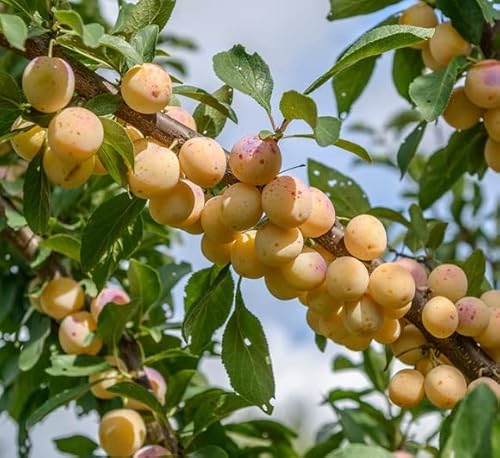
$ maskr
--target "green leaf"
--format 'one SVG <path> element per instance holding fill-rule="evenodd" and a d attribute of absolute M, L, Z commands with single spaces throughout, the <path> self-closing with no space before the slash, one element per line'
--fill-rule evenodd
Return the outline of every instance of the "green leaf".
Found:
<path fill-rule="evenodd" d="M 306 452 L 303 458 L 323 458 L 329 456 L 328 453 L 338 449 L 344 438 L 343 432 L 339 432 L 332 435 L 322 442 L 317 444 Z"/>
<path fill-rule="evenodd" d="M 335 145 L 339 139 L 341 125 L 341 121 L 334 117 L 328 116 L 318 117 L 316 126 L 314 130 L 314 134 L 318 145 L 323 147 L 331 145 Z"/>
<path fill-rule="evenodd" d="M 492 454 L 492 440 L 493 424 L 498 411 L 498 401 L 496 396 L 490 388 L 484 385 L 480 385 L 467 395 L 458 406 L 452 422 L 449 436 L 441 456 L 445 458 L 494 458 Z"/>
<path fill-rule="evenodd" d="M 370 208 L 370 204 L 366 195 L 359 185 L 350 178 L 342 174 L 336 170 L 311 159 L 308 162 L 308 176 L 310 185 L 322 189 L 334 203 L 337 215 L 343 217 L 353 217 L 359 214 L 366 213 Z"/>
<path fill-rule="evenodd" d="M 193 116 L 196 122 L 198 131 L 202 134 L 211 138 L 216 138 L 222 131 L 226 123 L 227 117 L 223 115 L 218 111 L 206 104 L 203 103 L 198 105 L 194 111 Z M 211 95 L 217 100 L 226 106 L 228 106 L 232 103 L 233 95 L 233 90 L 229 85 L 224 85 Z"/>
<path fill-rule="evenodd" d="M 339 139 L 335 142 L 335 146 L 336 146 L 357 156 L 369 163 L 373 162 L 373 161 L 367 150 L 360 145 L 344 139 Z"/>
<path fill-rule="evenodd" d="M 21 90 L 16 82 L 10 74 L 5 72 L 0 72 L 0 109 L 5 110 L 11 110 L 20 111 L 19 106 L 23 101 L 23 94 Z M 8 127 L 10 131 L 11 123 Z M 3 112 L 2 115 L 6 115 Z"/>
<path fill-rule="evenodd" d="M 23 192 L 24 196 L 23 203 L 23 212 L 27 222 L 30 227 L 35 233 L 42 234 L 47 232 L 51 208 L 50 201 L 51 193 L 48 180 L 42 166 L 42 162 L 43 154 L 38 153 L 30 162 L 24 179 Z"/>
<path fill-rule="evenodd" d="M 95 373 L 104 371 L 113 367 L 101 357 L 84 355 L 70 355 L 56 354 L 51 356 L 51 366 L 46 369 L 45 372 L 52 376 L 80 377 L 84 377 Z"/>
<path fill-rule="evenodd" d="M 53 12 L 54 16 L 61 25 L 66 25 L 72 30 L 79 36 L 83 39 L 84 31 L 84 23 L 80 15 L 74 10 L 65 9 L 63 10 L 56 10 Z"/>
<path fill-rule="evenodd" d="M 25 23 L 18 15 L 4 14 L 0 14 L 0 25 L 3 33 L 5 37 L 11 46 L 20 50 L 23 51 L 25 50 L 25 42 L 28 37 L 28 29 Z"/>
<path fill-rule="evenodd" d="M 421 208 L 425 209 L 429 207 L 447 191 L 451 188 L 458 179 L 467 171 L 469 162 L 480 152 L 484 150 L 484 145 L 487 137 L 483 127 L 480 124 L 470 129 L 454 133 L 445 148 L 436 152 L 428 160 L 420 177 L 419 201 Z"/>
<path fill-rule="evenodd" d="M 146 201 L 141 199 L 129 197 L 127 193 L 123 193 L 110 199 L 99 206 L 93 213 L 83 231 L 82 238 L 82 244 L 80 254 L 82 269 L 89 271 L 112 249 L 114 244 L 125 234 L 128 227 L 132 226 L 145 206 Z"/>
<path fill-rule="evenodd" d="M 415 128 L 403 141 L 398 151 L 397 156 L 397 160 L 399 168 L 401 172 L 401 179 L 404 177 L 412 160 L 415 156 L 424 134 L 427 126 L 427 122 L 423 121 L 415 127 Z"/>
<path fill-rule="evenodd" d="M 192 275 L 185 289 L 185 306 L 188 307 L 183 324 L 182 332 L 186 342 L 190 337 L 190 350 L 196 354 L 200 353 L 209 342 L 214 332 L 221 327 L 228 317 L 233 300 L 234 284 L 229 267 L 229 265 L 220 270 L 216 267 L 202 270 Z"/>
<path fill-rule="evenodd" d="M 316 125 L 318 114 L 316 104 L 313 99 L 294 90 L 283 93 L 280 103 L 280 109 L 284 117 L 288 120 L 300 119 L 306 122 L 314 129 Z"/>
<path fill-rule="evenodd" d="M 333 453 L 329 455 L 329 458 L 359 458 L 363 457 L 378 458 L 393 458 L 393 454 L 389 451 L 382 448 L 378 446 L 371 445 L 351 444 L 344 448 Z"/>
<path fill-rule="evenodd" d="M 188 458 L 228 458 L 229 456 L 224 450 L 216 446 L 210 445 L 201 448 L 193 452 L 188 454 Z"/>
<path fill-rule="evenodd" d="M 126 175 L 128 168 L 126 162 L 132 169 L 134 166 L 134 151 L 132 142 L 125 130 L 120 124 L 110 119 L 104 118 L 100 118 L 104 129 L 104 141 L 97 153 L 100 160 L 110 175 L 116 182 L 124 187 L 128 186 Z"/>
<path fill-rule="evenodd" d="M 26 219 L 16 210 L 10 207 L 8 207 L 4 210 L 4 214 L 6 219 L 6 223 L 8 227 L 16 231 L 27 225 Z"/>
<path fill-rule="evenodd" d="M 127 304 L 120 304 L 108 303 L 102 310 L 99 315 L 97 334 L 106 344 L 112 348 L 117 346 L 129 321 L 131 321 L 138 309 L 138 303 L 133 301 Z"/>
<path fill-rule="evenodd" d="M 447 106 L 458 75 L 461 68 L 467 60 L 464 56 L 458 56 L 452 60 L 448 66 L 444 69 L 418 77 L 412 82 L 409 88 L 409 95 L 426 121 L 430 122 L 435 120 L 443 113 Z"/>
<path fill-rule="evenodd" d="M 153 62 L 156 52 L 156 48 L 158 40 L 159 32 L 159 28 L 157 24 L 152 24 L 138 30 L 131 38 L 130 43 L 142 57 L 145 62 Z"/>
<path fill-rule="evenodd" d="M 467 276 L 468 284 L 467 296 L 473 296 L 478 297 L 481 292 L 481 287 L 484 279 L 486 268 L 486 259 L 482 250 L 476 249 L 471 254 L 464 263 L 462 267 Z"/>
<path fill-rule="evenodd" d="M 214 69 L 217 76 L 224 82 L 230 86 L 248 95 L 258 102 L 267 112 L 271 112 L 271 107 L 270 102 L 273 89 L 273 80 L 268 66 L 257 53 L 251 55 L 247 53 L 244 47 L 240 45 L 236 45 L 231 50 L 214 55 L 213 61 Z"/>
<path fill-rule="evenodd" d="M 429 234 L 426 220 L 424 216 L 421 208 L 416 204 L 412 204 L 409 209 L 410 219 L 411 226 L 410 227 L 419 243 L 419 248 L 423 248 L 426 244 L 428 240 Z"/>
<path fill-rule="evenodd" d="M 438 221 L 430 224 L 429 236 L 427 243 L 427 247 L 432 250 L 436 250 L 442 245 L 448 225 L 449 224 L 444 222 Z"/>
<path fill-rule="evenodd" d="M 370 57 L 379 55 L 391 50 L 411 46 L 430 38 L 433 35 L 434 29 L 429 29 L 403 25 L 383 25 L 367 32 L 358 39 L 329 70 L 315 81 L 306 89 L 305 94 L 309 94 L 321 86 L 334 76 L 350 67 L 360 61 Z"/>
<path fill-rule="evenodd" d="M 497 18 L 497 12 L 494 7 L 494 6 L 490 0 L 475 0 L 482 12 L 484 18 L 486 22 L 490 24 L 494 24 L 494 23 Z"/>
<path fill-rule="evenodd" d="M 30 338 L 28 342 L 24 344 L 19 357 L 19 368 L 23 371 L 27 371 L 33 368 L 38 361 L 42 354 L 42 353 L 46 338 L 49 336 L 51 328 L 51 323 L 48 317 L 38 313 L 34 313 L 28 324 L 30 334 Z"/>
<path fill-rule="evenodd" d="M 78 262 L 80 261 L 80 253 L 81 245 L 79 240 L 71 236 L 64 234 L 57 234 L 41 241 L 40 246 L 51 250 L 61 254 L 74 260 Z"/>
<path fill-rule="evenodd" d="M 91 385 L 87 383 L 75 387 L 58 392 L 57 394 L 50 398 L 34 411 L 28 418 L 25 425 L 29 428 L 34 426 L 38 423 L 50 413 L 59 407 L 67 405 L 71 401 L 80 398 L 90 390 Z"/>
<path fill-rule="evenodd" d="M 97 23 L 92 23 L 90 24 L 85 24 L 83 28 L 83 34 L 82 38 L 84 45 L 90 48 L 98 48 L 102 37 L 105 33 L 105 29 L 101 24 Z"/>
<path fill-rule="evenodd" d="M 318 334 L 315 334 L 315 343 L 317 348 L 322 352 L 324 352 L 328 343 L 326 337 Z"/>
<path fill-rule="evenodd" d="M 129 284 L 131 297 L 140 303 L 144 311 L 157 301 L 161 290 L 160 280 L 158 274 L 153 268 L 134 259 L 131 259 L 129 264 L 128 275 Z"/>
<path fill-rule="evenodd" d="M 84 105 L 85 108 L 91 111 L 98 116 L 104 116 L 112 114 L 117 110 L 121 103 L 121 99 L 120 95 L 107 93 L 108 94 L 101 94 L 87 101 Z"/>
<path fill-rule="evenodd" d="M 379 218 L 386 219 L 390 221 L 399 223 L 406 227 L 410 227 L 410 222 L 398 211 L 389 208 L 383 207 L 374 207 L 369 210 L 368 213 Z"/>
<path fill-rule="evenodd" d="M 275 386 L 272 366 L 265 334 L 259 321 L 245 306 L 239 286 L 236 293 L 236 302 L 235 309 L 225 329 L 222 342 L 222 361 L 228 374 L 232 388 L 245 399 L 259 407 L 268 414 L 272 413 L 273 408 L 270 401 L 274 397 Z"/>
<path fill-rule="evenodd" d="M 137 383 L 131 382 L 119 382 L 108 389 L 110 391 L 119 395 L 139 401 L 147 406 L 161 418 L 165 419 L 165 413 L 163 407 L 153 393 L 143 386 Z"/>
<path fill-rule="evenodd" d="M 120 31 L 122 31 L 126 34 L 132 34 L 145 27 L 154 24 L 158 26 L 160 31 L 163 29 L 168 21 L 175 6 L 176 2 L 175 0 L 141 0 L 127 12 L 125 21 Z"/>
<path fill-rule="evenodd" d="M 140 65 L 144 63 L 142 56 L 136 51 L 134 47 L 122 38 L 118 36 L 105 34 L 99 40 L 100 45 L 105 47 L 110 48 L 116 51 L 124 57 L 130 65 Z"/>
<path fill-rule="evenodd" d="M 332 82 L 337 104 L 338 117 L 342 117 L 350 112 L 352 106 L 361 95 L 370 80 L 378 57 L 374 56 L 360 61 L 349 68 L 335 75 Z"/>
<path fill-rule="evenodd" d="M 360 15 L 369 14 L 384 8 L 388 6 L 399 2 L 401 0 L 330 0 L 330 7 L 331 9 L 328 16 L 328 20 L 332 21 Z"/>
<path fill-rule="evenodd" d="M 93 455 L 93 452 L 99 447 L 97 443 L 85 436 L 79 435 L 73 435 L 75 436 L 62 437 L 54 439 L 53 441 L 56 447 L 60 452 L 73 455 L 75 456 L 84 457 Z"/>
<path fill-rule="evenodd" d="M 345 356 L 339 355 L 333 360 L 333 370 L 336 371 L 355 369 L 359 368 L 359 364 L 355 363 Z"/>
<path fill-rule="evenodd" d="M 472 43 L 476 44 L 480 44 L 483 28 L 484 18 L 482 9 L 479 4 L 478 0 L 437 0 L 437 7 L 442 11 L 444 15 L 451 19 L 452 24 L 462 36 L 463 38 Z"/>
<path fill-rule="evenodd" d="M 415 79 L 421 75 L 425 67 L 421 57 L 421 50 L 410 48 L 402 48 L 395 51 L 392 69 L 392 78 L 397 91 L 400 95 L 411 103 L 411 99 L 409 93 L 409 89 L 410 85 Z"/>
<path fill-rule="evenodd" d="M 231 120 L 236 123 L 238 122 L 237 116 L 231 107 L 227 104 L 219 100 L 215 97 L 204 90 L 193 86 L 181 85 L 183 86 L 174 86 L 173 91 L 174 94 L 183 96 L 191 98 L 200 102 L 216 110 L 223 115 Z"/>
<path fill-rule="evenodd" d="M 363 365 L 366 374 L 372 383 L 375 389 L 382 393 L 384 393 L 387 388 L 389 381 L 389 372 L 384 370 L 386 365 L 386 359 L 383 351 L 379 352 L 370 347 L 363 351 Z"/>

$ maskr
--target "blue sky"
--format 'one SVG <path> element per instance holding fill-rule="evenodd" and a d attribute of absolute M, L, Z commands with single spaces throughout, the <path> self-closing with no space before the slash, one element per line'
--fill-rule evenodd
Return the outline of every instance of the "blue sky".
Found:
<path fill-rule="evenodd" d="M 249 52 L 258 52 L 270 66 L 275 84 L 273 103 L 279 118 L 277 108 L 282 92 L 292 89 L 302 90 L 333 63 L 340 52 L 366 30 L 394 12 L 413 2 L 404 2 L 371 16 L 331 23 L 326 20 L 329 0 L 258 0 L 248 1 L 226 0 L 180 0 L 169 25 L 169 31 L 195 38 L 201 48 L 198 53 L 183 53 L 191 72 L 186 83 L 213 90 L 221 84 L 213 73 L 211 59 L 215 53 L 229 49 L 236 43 L 244 44 Z M 333 386 L 358 386 L 365 382 L 348 373 L 332 375 L 329 368 L 332 356 L 343 350 L 331 344 L 324 355 L 315 348 L 311 331 L 305 326 L 305 308 L 296 301 L 281 302 L 272 298 L 265 290 L 262 281 L 244 280 L 243 289 L 247 305 L 261 320 L 268 336 L 277 382 L 276 415 L 285 419 L 298 410 L 308 431 L 330 418 L 328 409 L 316 407 L 326 391 Z M 398 196 L 401 186 L 398 176 L 382 167 L 352 167 L 352 156 L 337 148 L 320 148 L 310 141 L 288 140 L 281 144 L 285 169 L 302 163 L 310 157 L 334 167 L 353 178 L 364 187 L 374 206 L 401 207 Z M 354 107 L 348 122 L 362 121 L 381 127 L 390 116 L 409 106 L 395 92 L 390 78 L 391 56 L 385 56 L 378 61 L 376 72 L 366 91 Z M 34 429 L 35 457 L 52 456 L 51 437 L 79 432 L 95 437 L 97 425 L 95 416 L 76 422 L 71 411 L 66 410 L 53 415 Z M 247 96 L 235 94 L 234 107 L 239 117 L 239 125 L 228 124 L 219 141 L 228 149 L 240 137 L 269 127 L 265 111 Z M 174 248 L 174 257 L 191 262 L 195 270 L 209 265 L 200 254 L 198 237 L 184 236 L 184 245 Z M 337 115 L 330 83 L 313 94 L 321 115 Z M 0 450 L 7 452 L 4 456 L 14 456 L 12 427 L 5 418 L 0 418 Z M 227 387 L 227 379 L 219 361 L 213 359 L 204 365 L 212 381 Z M 448 132 L 441 122 L 438 128 L 427 133 L 424 144 L 430 151 L 438 146 L 439 132 Z M 363 143 L 370 152 L 378 147 L 366 143 L 366 138 L 353 136 L 345 128 L 342 137 Z M 497 176 L 490 173 L 488 178 L 495 201 L 500 193 Z M 110 19 L 116 13 L 116 0 L 101 0 Z M 297 169 L 294 174 L 306 180 L 306 169 Z M 175 293 L 178 304 L 182 297 L 182 284 Z M 307 127 L 298 123 L 297 132 Z M 392 148 L 394 155 L 398 147 L 395 143 Z"/>

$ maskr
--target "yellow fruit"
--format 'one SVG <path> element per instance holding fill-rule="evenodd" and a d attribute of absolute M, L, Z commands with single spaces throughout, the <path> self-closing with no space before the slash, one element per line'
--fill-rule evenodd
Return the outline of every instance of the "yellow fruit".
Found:
<path fill-rule="evenodd" d="M 108 455 L 112 457 L 128 457 L 132 455 L 141 448 L 146 437 L 146 427 L 142 418 L 136 411 L 129 409 L 117 409 L 107 412 L 102 418 L 99 427 L 99 441 L 101 446 Z"/>

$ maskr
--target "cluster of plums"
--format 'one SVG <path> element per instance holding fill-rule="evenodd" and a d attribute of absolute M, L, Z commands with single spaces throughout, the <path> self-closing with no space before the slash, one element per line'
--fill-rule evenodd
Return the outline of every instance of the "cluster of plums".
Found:
<path fill-rule="evenodd" d="M 487 164 L 493 171 L 500 172 L 500 61 L 491 59 L 476 62 L 468 69 L 464 83 L 454 89 L 443 116 L 445 120 L 451 127 L 461 130 L 470 128 L 478 123 L 482 119 L 489 136 L 484 151 L 484 157 Z M 471 44 L 466 41 L 453 26 L 451 22 L 439 23 L 438 18 L 433 8 L 428 4 L 421 1 L 404 11 L 399 20 L 401 24 L 422 27 L 435 28 L 434 35 L 428 40 L 416 46 L 421 49 L 423 61 L 426 67 L 432 70 L 440 70 L 446 67 L 456 56 L 468 56 L 472 50 Z"/>
<path fill-rule="evenodd" d="M 395 355 L 404 363 L 416 366 L 397 373 L 390 382 L 389 397 L 400 407 L 413 407 L 425 396 L 438 407 L 450 408 L 465 395 L 467 387 L 484 381 L 499 392 L 499 386 L 491 379 L 468 380 L 448 361 L 431 350 L 423 334 L 405 319 L 418 288 L 429 288 L 432 296 L 424 307 L 422 319 L 426 330 L 436 338 L 446 338 L 455 332 L 472 337 L 496 360 L 500 360 L 500 291 L 488 291 L 479 298 L 467 297 L 467 277 L 458 266 L 447 264 L 439 266 L 428 275 L 420 263 L 408 258 L 381 264 L 376 260 L 386 251 L 387 237 L 383 223 L 369 214 L 353 217 L 346 226 L 344 235 L 345 255 L 336 257 L 312 240 L 326 234 L 335 224 L 335 208 L 327 195 L 295 177 L 279 174 L 283 162 L 276 140 L 252 135 L 244 137 L 234 145 L 228 157 L 217 141 L 199 135 L 179 145 L 165 145 L 129 126 L 124 126 L 134 145 L 135 166 L 127 172 L 130 193 L 147 200 L 150 215 L 157 223 L 202 235 L 201 249 L 206 258 L 219 265 L 231 264 L 237 275 L 252 279 L 263 278 L 270 293 L 281 300 L 297 298 L 307 306 L 307 322 L 315 332 L 353 350 L 366 349 L 373 340 L 391 347 Z M 94 173 L 107 173 L 96 155 L 105 138 L 101 119 L 83 107 L 69 106 L 75 88 L 72 68 L 61 58 L 39 57 L 29 63 L 23 75 L 23 90 L 30 104 L 41 113 L 55 113 L 47 130 L 19 119 L 14 128 L 23 130 L 10 140 L 14 150 L 25 159 L 30 160 L 43 149 L 43 167 L 52 183 L 68 188 L 80 186 Z M 59 342 L 64 353 L 95 355 L 101 352 L 102 342 L 95 334 L 100 312 L 107 303 L 126 304 L 130 300 L 125 292 L 114 287 L 106 288 L 95 297 L 86 312 L 84 291 L 72 278 L 58 277 L 48 282 L 35 302 L 40 311 L 59 321 Z M 121 81 L 121 95 L 128 106 L 138 112 L 148 114 L 164 110 L 176 120 L 196 131 L 195 120 L 184 109 L 168 106 L 172 91 L 169 74 L 157 65 L 145 64 L 129 69 Z M 99 431 L 101 447 L 111 456 L 133 456 L 137 458 L 170 455 L 163 447 L 144 445 L 147 430 L 144 421 L 138 412 L 148 408 L 132 399 L 124 399 L 124 408 L 111 411 L 102 417 Z M 480 107 L 488 101 L 489 114 L 495 111 L 494 85 L 478 86 L 476 81 L 488 79 L 491 63 L 481 62 L 469 71 L 464 94 Z M 108 390 L 115 383 L 132 377 L 120 361 L 107 357 L 112 369 L 90 376 L 93 395 L 106 400 L 116 396 Z M 159 403 L 165 403 L 166 382 L 156 369 L 145 367 L 144 372 Z M 406 12 L 402 19 L 406 23 L 415 23 L 414 15 L 429 14 L 428 5 L 419 4 Z M 440 63 L 451 58 L 431 40 L 425 47 Z M 227 187 L 221 184 L 229 168 L 238 182 Z M 440 34 L 450 33 L 451 25 L 441 24 Z M 456 90 L 448 111 L 459 96 Z"/>
<path fill-rule="evenodd" d="M 89 311 L 85 310 L 85 297 L 83 289 L 74 279 L 66 277 L 59 277 L 47 282 L 39 295 L 30 297 L 39 311 L 60 322 L 58 333 L 60 346 L 66 354 L 77 355 L 95 355 L 101 351 L 103 344 L 101 339 L 95 335 L 98 320 L 103 307 L 110 303 L 121 305 L 131 302 L 129 296 L 121 289 L 113 286 L 105 288 L 90 302 Z M 101 446 L 109 456 L 116 457 L 150 458 L 171 456 L 169 451 L 158 445 L 144 445 L 146 438 L 146 423 L 140 413 L 148 410 L 147 406 L 133 399 L 123 398 L 123 408 L 111 410 L 102 417 L 99 428 L 99 438 Z M 111 369 L 89 375 L 91 391 L 96 398 L 107 400 L 119 396 L 109 390 L 114 384 L 134 378 L 135 374 L 129 372 L 122 361 L 108 355 L 106 359 Z M 143 370 L 153 393 L 160 403 L 164 404 L 167 391 L 167 385 L 161 373 L 152 367 L 144 367 Z"/>

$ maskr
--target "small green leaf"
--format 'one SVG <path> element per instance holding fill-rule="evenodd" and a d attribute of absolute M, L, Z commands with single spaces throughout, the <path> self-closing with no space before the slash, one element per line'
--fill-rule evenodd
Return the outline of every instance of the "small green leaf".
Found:
<path fill-rule="evenodd" d="M 41 241 L 40 246 L 44 247 L 68 257 L 78 262 L 80 261 L 80 253 L 81 245 L 79 240 L 71 236 L 64 234 L 57 234 Z"/>
<path fill-rule="evenodd" d="M 99 40 L 100 45 L 105 47 L 110 48 L 116 51 L 124 57 L 130 65 L 140 65 L 144 63 L 142 56 L 136 51 L 134 47 L 122 38 L 118 36 L 105 34 Z"/>
<path fill-rule="evenodd" d="M 355 155 L 369 163 L 373 162 L 371 157 L 367 150 L 360 145 L 344 139 L 339 139 L 335 142 L 335 146 L 336 146 Z"/>
<path fill-rule="evenodd" d="M 85 436 L 79 435 L 73 435 L 75 436 L 62 437 L 54 439 L 53 441 L 57 449 L 61 452 L 66 454 L 70 454 L 76 456 L 83 457 L 92 456 L 94 451 L 99 447 L 97 443 Z"/>
<path fill-rule="evenodd" d="M 424 209 L 429 207 L 447 191 L 451 188 L 458 179 L 467 171 L 469 162 L 478 155 L 478 151 L 483 151 L 487 136 L 482 125 L 480 124 L 470 129 L 454 133 L 445 148 L 436 152 L 428 159 L 420 178 L 419 199 L 420 206 Z"/>
<path fill-rule="evenodd" d="M 272 366 L 265 334 L 259 321 L 245 306 L 239 287 L 236 293 L 236 304 L 235 309 L 225 329 L 222 342 L 222 361 L 228 374 L 232 388 L 245 399 L 264 410 L 267 414 L 271 414 L 273 409 L 271 401 L 274 396 L 275 385 Z"/>
<path fill-rule="evenodd" d="M 112 366 L 101 357 L 82 355 L 70 355 L 56 354 L 51 356 L 51 366 L 45 370 L 50 376 L 82 377 L 90 375 L 94 373 L 101 372 L 111 368 Z"/>
<path fill-rule="evenodd" d="M 81 17 L 77 11 L 73 10 L 65 9 L 55 10 L 53 13 L 54 16 L 61 25 L 65 25 L 75 32 L 78 36 L 83 37 L 84 29 L 84 23 Z"/>
<path fill-rule="evenodd" d="M 443 243 L 447 227 L 448 227 L 448 223 L 437 221 L 430 224 L 429 237 L 427 243 L 427 247 L 432 250 L 437 250 Z"/>
<path fill-rule="evenodd" d="M 83 30 L 83 35 L 82 39 L 84 44 L 90 48 L 95 48 L 99 47 L 100 39 L 105 33 L 105 29 L 101 24 L 97 23 L 93 23 L 89 24 L 85 24 Z"/>
<path fill-rule="evenodd" d="M 280 103 L 280 109 L 285 119 L 289 120 L 300 119 L 306 121 L 314 130 L 317 120 L 317 109 L 316 104 L 313 99 L 296 91 L 288 91 L 283 94 Z"/>
<path fill-rule="evenodd" d="M 227 117 L 223 115 L 217 110 L 203 103 L 196 107 L 193 113 L 193 116 L 196 122 L 198 131 L 202 134 L 211 138 L 216 138 L 222 131 L 227 121 Z M 230 106 L 233 98 L 233 90 L 229 85 L 224 85 L 211 95 L 217 100 L 226 106 Z"/>
<path fill-rule="evenodd" d="M 91 111 L 98 116 L 104 116 L 112 114 L 117 110 L 121 103 L 121 99 L 120 95 L 107 93 L 108 94 L 101 94 L 87 101 L 84 105 L 85 108 Z"/>
<path fill-rule="evenodd" d="M 142 57 L 145 62 L 153 62 L 156 52 L 156 48 L 158 40 L 159 32 L 159 27 L 155 24 L 151 24 L 137 31 L 131 38 L 130 43 Z"/>
<path fill-rule="evenodd" d="M 363 457 L 378 458 L 393 458 L 393 454 L 389 451 L 382 448 L 378 446 L 370 445 L 355 444 L 351 444 L 344 448 L 333 453 L 328 456 L 331 458 L 359 458 Z"/>
<path fill-rule="evenodd" d="M 308 162 L 308 175 L 310 185 L 322 189 L 332 201 L 334 203 L 337 215 L 343 217 L 353 217 L 360 214 L 365 213 L 370 209 L 370 203 L 365 193 L 355 181 L 336 170 L 311 159 Z"/>
<path fill-rule="evenodd" d="M 16 15 L 6 14 L 0 14 L 0 25 L 3 33 L 5 37 L 11 46 L 20 50 L 23 51 L 25 50 L 25 42 L 28 37 L 28 29 L 24 21 L 20 17 Z"/>
<path fill-rule="evenodd" d="M 216 110 L 223 115 L 231 120 L 236 123 L 238 122 L 237 116 L 231 107 L 227 103 L 222 102 L 212 95 L 202 89 L 191 86 L 184 85 L 180 86 L 175 86 L 173 90 L 173 94 L 180 95 L 191 98 L 200 102 Z"/>
<path fill-rule="evenodd" d="M 25 177 L 23 191 L 24 196 L 23 203 L 24 205 L 23 212 L 27 222 L 30 227 L 35 233 L 42 234 L 47 233 L 51 208 L 50 201 L 51 193 L 48 180 L 42 166 L 42 160 L 43 154 L 38 153 L 30 162 Z"/>
<path fill-rule="evenodd" d="M 128 275 L 129 284 L 131 297 L 139 302 L 143 308 L 144 311 L 157 301 L 161 290 L 161 287 L 159 277 L 157 273 L 153 268 L 141 263 L 134 259 L 131 259 L 129 264 Z"/>
<path fill-rule="evenodd" d="M 186 342 L 190 337 L 190 350 L 196 354 L 200 353 L 209 342 L 213 334 L 226 320 L 233 302 L 234 283 L 228 265 L 221 270 L 215 267 L 202 270 L 192 275 L 185 289 L 185 305 L 187 309 L 182 330 Z"/>
<path fill-rule="evenodd" d="M 120 382 L 109 388 L 109 391 L 128 398 L 131 398 L 140 402 L 147 406 L 161 418 L 164 419 L 165 415 L 164 409 L 153 393 L 140 384 L 132 382 Z"/>
<path fill-rule="evenodd" d="M 411 103 L 411 99 L 409 93 L 410 84 L 423 73 L 424 67 L 421 55 L 421 50 L 410 48 L 402 48 L 395 51 L 392 70 L 392 78 L 397 91 L 401 96 Z"/>
<path fill-rule="evenodd" d="M 419 242 L 419 248 L 423 248 L 426 244 L 428 240 L 429 234 L 426 220 L 424 216 L 421 208 L 416 204 L 412 204 L 409 209 L 411 228 L 415 236 Z"/>
<path fill-rule="evenodd" d="M 4 210 L 4 214 L 6 219 L 6 225 L 10 228 L 16 231 L 27 225 L 27 221 L 15 208 L 8 207 Z"/>
<path fill-rule="evenodd" d="M 188 458 L 228 458 L 229 456 L 224 450 L 216 446 L 210 445 L 201 448 L 195 451 L 188 454 Z"/>
<path fill-rule="evenodd" d="M 355 369 L 359 368 L 359 364 L 355 363 L 345 356 L 340 355 L 336 357 L 335 358 L 333 362 L 333 370 L 336 371 Z"/>
<path fill-rule="evenodd" d="M 214 69 L 217 76 L 224 82 L 230 86 L 248 95 L 258 102 L 267 112 L 271 112 L 271 107 L 270 102 L 274 84 L 268 66 L 260 56 L 256 53 L 251 55 L 247 53 L 244 47 L 240 45 L 236 45 L 231 50 L 214 55 L 213 61 Z"/>
<path fill-rule="evenodd" d="M 158 26 L 159 30 L 163 30 L 171 15 L 177 0 L 140 0 L 137 4 L 129 8 L 123 16 L 123 26 L 119 29 L 126 34 L 132 34 L 145 27 L 154 24 Z"/>
<path fill-rule="evenodd" d="M 317 348 L 322 352 L 324 352 L 328 343 L 326 337 L 318 334 L 315 334 L 315 343 Z"/>
<path fill-rule="evenodd" d="M 314 130 L 315 137 L 318 145 L 323 147 L 331 145 L 335 145 L 339 139 L 341 125 L 341 121 L 337 118 L 329 116 L 318 117 L 316 126 Z"/>
<path fill-rule="evenodd" d="M 106 344 L 112 348 L 115 348 L 118 344 L 122 336 L 128 322 L 132 320 L 138 309 L 138 303 L 133 301 L 127 304 L 120 304 L 108 303 L 102 310 L 99 315 L 97 334 Z"/>
<path fill-rule="evenodd" d="M 351 17 L 361 15 L 369 14 L 384 8 L 388 6 L 399 2 L 401 0 L 330 0 L 330 7 L 331 9 L 328 16 L 328 20 L 332 21 Z"/>
<path fill-rule="evenodd" d="M 83 231 L 80 255 L 82 267 L 85 271 L 91 270 L 106 254 L 120 238 L 126 233 L 127 229 L 135 222 L 145 205 L 146 201 L 138 198 L 130 198 L 127 193 L 123 193 L 106 201 L 97 208 L 93 213 Z"/>
<path fill-rule="evenodd" d="M 87 383 L 75 387 L 58 392 L 57 394 L 50 398 L 34 411 L 31 414 L 26 421 L 26 425 L 29 429 L 37 424 L 50 413 L 59 407 L 67 405 L 71 401 L 80 398 L 90 390 L 91 385 Z"/>
<path fill-rule="evenodd" d="M 390 221 L 399 223 L 406 227 L 410 227 L 410 222 L 399 212 L 389 208 L 383 207 L 374 207 L 369 210 L 368 213 L 379 218 L 386 219 Z"/>
<path fill-rule="evenodd" d="M 401 173 L 401 179 L 405 175 L 412 160 L 416 154 L 419 146 L 421 142 L 427 126 L 427 122 L 423 121 L 417 125 L 413 131 L 404 139 L 401 145 L 397 154 L 397 160 Z"/>
<path fill-rule="evenodd" d="M 49 336 L 51 328 L 51 323 L 49 318 L 36 312 L 29 321 L 28 326 L 30 334 L 30 338 L 28 342 L 24 344 L 19 357 L 19 368 L 23 371 L 27 371 L 33 368 L 38 361 L 42 354 L 46 338 Z"/>
<path fill-rule="evenodd" d="M 409 88 L 409 95 L 426 121 L 430 122 L 435 120 L 443 113 L 447 106 L 460 69 L 466 62 L 465 56 L 458 56 L 452 60 L 445 69 L 417 77 L 411 84 Z"/>
<path fill-rule="evenodd" d="M 378 57 L 374 56 L 363 60 L 353 65 L 349 68 L 335 75 L 332 82 L 337 104 L 337 110 L 340 117 L 350 112 L 352 106 L 361 95 L 370 80 Z"/>
<path fill-rule="evenodd" d="M 363 351 L 363 366 L 366 374 L 372 383 L 375 389 L 382 393 L 384 393 L 387 388 L 389 381 L 389 372 L 385 372 L 386 360 L 385 355 L 383 351 L 376 351 L 371 347 L 367 347 L 369 348 Z"/>
<path fill-rule="evenodd" d="M 482 250 L 476 248 L 471 254 L 464 263 L 462 267 L 466 274 L 468 282 L 467 296 L 474 296 L 478 297 L 481 292 L 481 286 L 483 282 L 486 269 L 486 259 L 484 254 Z"/>
<path fill-rule="evenodd" d="M 458 406 L 451 424 L 450 434 L 441 456 L 445 458 L 494 458 L 492 454 L 492 438 L 493 424 L 498 413 L 498 401 L 496 396 L 490 388 L 485 385 L 480 385 L 467 395 Z M 475 434 L 470 434 L 472 430 Z"/>
<path fill-rule="evenodd" d="M 305 94 L 309 94 L 320 87 L 334 76 L 350 67 L 360 61 L 370 57 L 379 55 L 391 50 L 411 46 L 430 38 L 434 34 L 434 29 L 429 29 L 403 25 L 384 25 L 369 31 L 360 37 L 344 54 L 333 67 L 315 81 L 306 89 Z"/>

